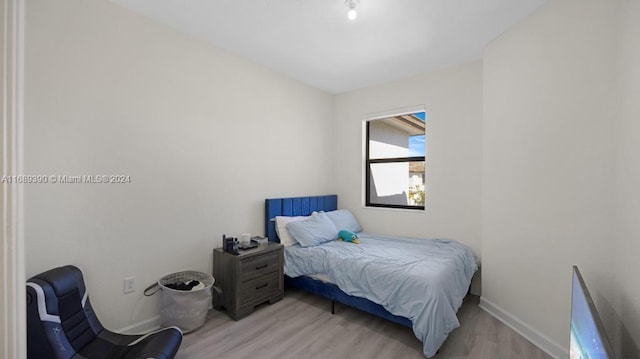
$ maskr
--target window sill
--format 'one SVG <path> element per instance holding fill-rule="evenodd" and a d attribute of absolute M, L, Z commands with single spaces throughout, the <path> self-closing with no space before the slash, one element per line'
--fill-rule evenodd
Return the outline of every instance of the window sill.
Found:
<path fill-rule="evenodd" d="M 421 214 L 426 212 L 428 208 L 422 209 L 415 209 L 397 208 L 383 207 L 362 205 L 361 208 L 365 210 L 383 211 L 404 212 Z"/>

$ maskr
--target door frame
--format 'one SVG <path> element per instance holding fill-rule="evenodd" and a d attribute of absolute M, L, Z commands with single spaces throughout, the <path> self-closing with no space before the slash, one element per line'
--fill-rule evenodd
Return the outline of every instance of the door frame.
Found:
<path fill-rule="evenodd" d="M 18 183 L 17 177 L 23 174 L 23 152 L 24 86 L 24 34 L 25 0 L 0 0 L 0 17 L 2 21 L 0 28 L 0 71 L 2 75 L 0 111 L 2 122 L 0 137 L 1 156 L 0 161 L 3 176 L 1 196 L 0 216 L 1 220 L 0 239 L 0 330 L 2 337 L 0 341 L 0 357 L 14 359 L 26 358 L 26 327 L 25 252 L 23 203 L 23 185 Z"/>

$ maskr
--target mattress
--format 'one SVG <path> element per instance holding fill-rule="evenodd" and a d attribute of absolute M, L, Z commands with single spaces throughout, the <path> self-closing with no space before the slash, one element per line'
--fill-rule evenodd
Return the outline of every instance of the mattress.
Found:
<path fill-rule="evenodd" d="M 326 283 L 334 284 L 326 273 L 315 273 L 317 274 L 313 274 L 307 275 L 313 279 Z"/>

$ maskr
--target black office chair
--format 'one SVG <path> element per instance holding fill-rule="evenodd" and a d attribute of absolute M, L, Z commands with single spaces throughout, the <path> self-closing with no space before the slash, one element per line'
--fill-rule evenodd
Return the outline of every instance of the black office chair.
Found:
<path fill-rule="evenodd" d="M 81 270 L 74 266 L 69 265 L 52 269 L 33 277 L 27 281 L 27 350 L 29 359 L 105 359 L 109 358 L 128 359 L 140 358 L 169 359 L 174 358 L 182 341 L 182 333 L 178 327 L 165 328 L 145 335 L 123 335 L 109 331 L 102 326 L 95 314 L 89 301 Z"/>

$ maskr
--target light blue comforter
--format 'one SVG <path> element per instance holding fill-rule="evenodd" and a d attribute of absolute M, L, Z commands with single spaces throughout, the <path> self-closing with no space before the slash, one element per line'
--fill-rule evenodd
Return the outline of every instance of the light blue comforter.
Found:
<path fill-rule="evenodd" d="M 285 274 L 291 277 L 322 273 L 327 274 L 331 281 L 347 294 L 366 298 L 381 305 L 392 314 L 409 318 L 412 322 L 414 335 L 423 342 L 423 351 L 425 356 L 430 357 L 436 353 L 450 332 L 460 325 L 456 314 L 467 292 L 472 277 L 477 268 L 475 257 L 468 247 L 452 240 L 427 239 L 410 239 L 359 233 L 361 244 L 333 241 L 316 246 L 304 248 L 297 245 L 287 247 L 285 251 Z"/>

